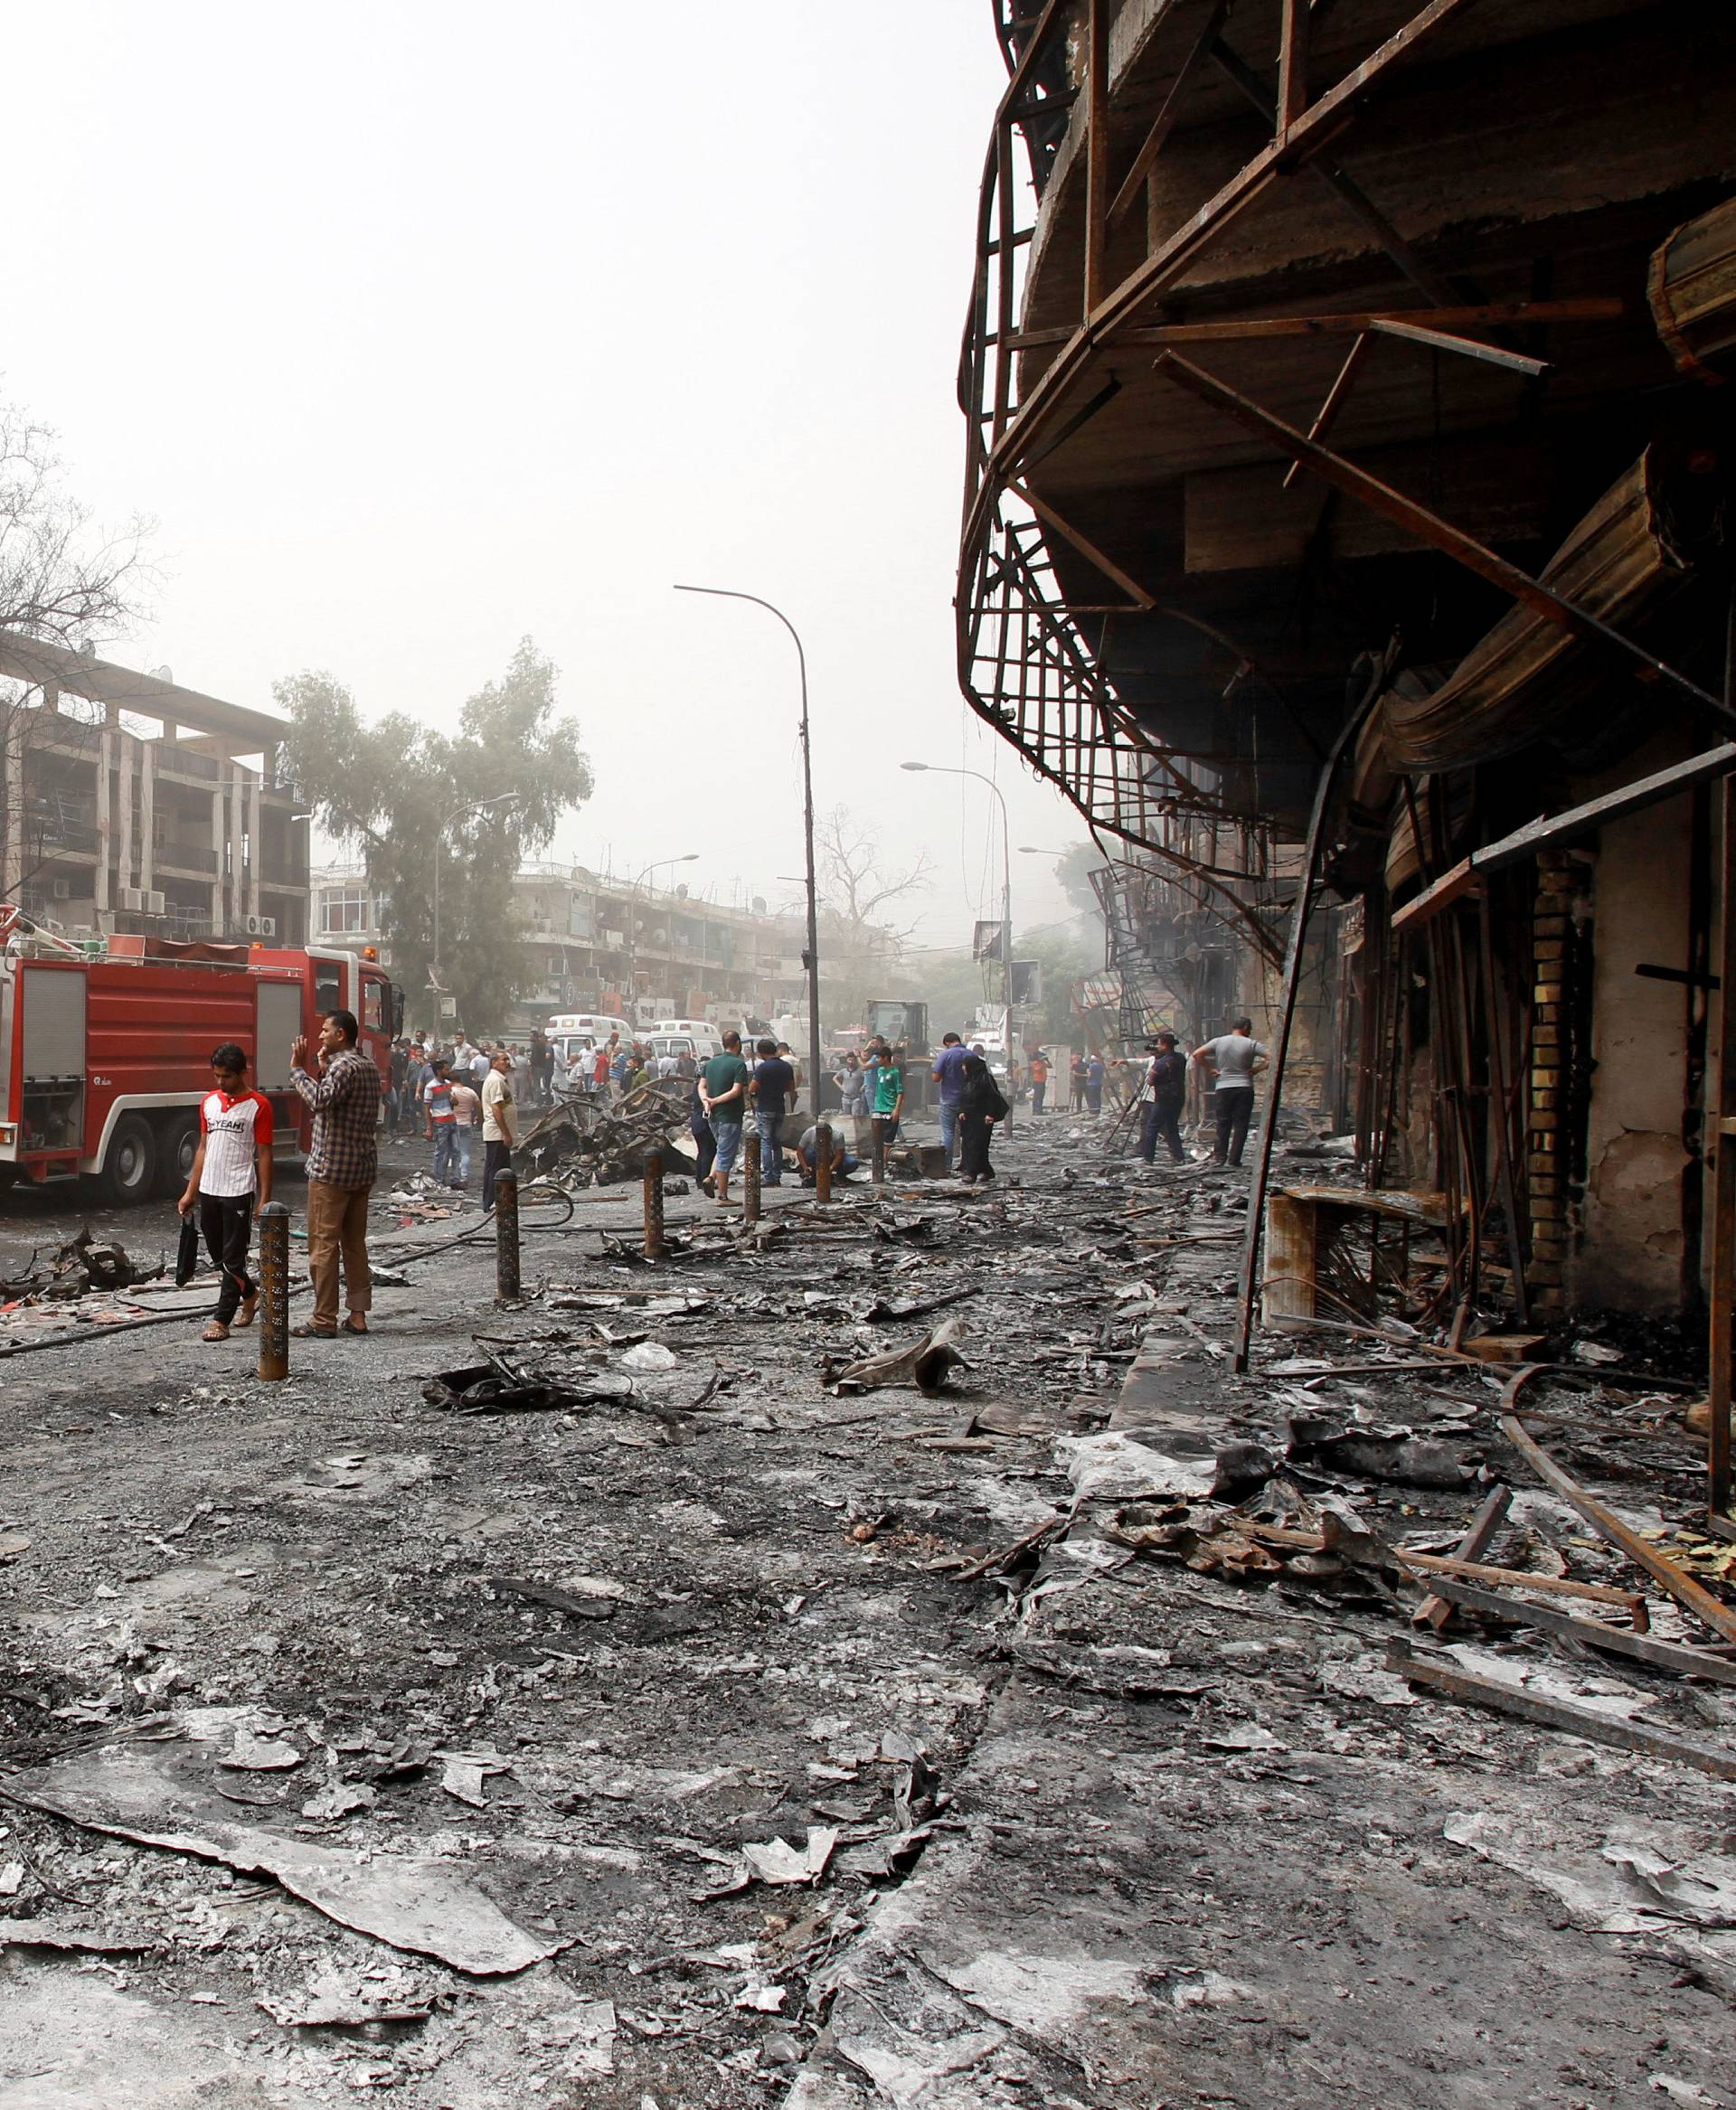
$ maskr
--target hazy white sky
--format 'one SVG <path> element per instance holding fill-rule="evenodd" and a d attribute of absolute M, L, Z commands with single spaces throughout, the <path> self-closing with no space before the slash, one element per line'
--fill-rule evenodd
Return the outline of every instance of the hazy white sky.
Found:
<path fill-rule="evenodd" d="M 785 633 L 759 609 L 675 595 L 675 579 L 746 588 L 785 608 L 808 647 L 817 805 L 844 804 L 882 834 L 889 864 L 933 858 L 921 940 L 966 937 L 1000 862 L 983 787 L 899 772 L 907 758 L 983 769 L 1006 791 L 1015 844 L 1069 845 L 1082 827 L 964 707 L 955 685 L 951 602 L 963 445 L 954 378 L 968 288 L 976 184 L 1001 70 L 986 0 L 891 0 L 869 12 L 838 0 L 511 0 L 490 11 L 431 0 L 251 8 L 193 0 L 57 0 L 12 15 L 5 392 L 60 429 L 77 489 L 104 518 L 154 514 L 162 578 L 150 623 L 112 655 L 235 701 L 267 705 L 273 679 L 313 666 L 339 674 L 367 708 L 439 716 L 504 667 L 524 633 L 554 658 L 597 772 L 596 796 L 564 828 L 559 852 L 626 871 L 683 852 L 694 889 L 787 899 L 776 875 L 801 871 L 796 664 Z M 1067 912 L 1045 859 L 1014 856 L 1014 918 L 1023 928 Z"/>

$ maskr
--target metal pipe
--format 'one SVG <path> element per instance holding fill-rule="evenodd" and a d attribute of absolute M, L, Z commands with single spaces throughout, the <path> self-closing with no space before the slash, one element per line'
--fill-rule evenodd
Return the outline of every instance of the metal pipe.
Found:
<path fill-rule="evenodd" d="M 761 1210 L 761 1180 L 760 1139 L 757 1133 L 750 1135 L 744 1131 L 742 1137 L 742 1164 L 743 1221 L 751 1225 L 760 1220 Z"/>
<path fill-rule="evenodd" d="M 645 1154 L 643 1162 L 644 1258 L 652 1260 L 663 1258 L 665 1250 L 663 1188 L 664 1161 L 660 1151 L 649 1150 Z"/>
<path fill-rule="evenodd" d="M 800 737 L 803 762 L 807 947 L 804 961 L 808 981 L 809 1064 L 810 1109 L 816 1117 L 820 1109 L 821 1071 L 820 1013 L 816 876 L 809 711 L 805 651 L 799 635 L 788 617 L 771 602 L 741 590 L 676 584 L 675 590 L 741 599 L 766 609 L 783 625 L 797 647 L 800 687 Z"/>
<path fill-rule="evenodd" d="M 260 1287 L 259 1376 L 262 1382 L 282 1381 L 288 1377 L 288 1302 L 289 1211 L 284 1203 L 274 1201 L 265 1204 L 259 1213 L 259 1269 Z"/>
<path fill-rule="evenodd" d="M 496 1305 L 517 1303 L 521 1295 L 520 1236 L 518 1183 L 515 1173 L 510 1167 L 502 1169 L 495 1176 L 494 1199 L 496 1236 Z"/>

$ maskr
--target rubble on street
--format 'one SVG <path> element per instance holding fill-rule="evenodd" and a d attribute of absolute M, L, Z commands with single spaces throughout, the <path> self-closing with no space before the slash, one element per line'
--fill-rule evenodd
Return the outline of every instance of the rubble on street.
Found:
<path fill-rule="evenodd" d="M 1728 1782 L 1736 1770 L 1736 1619 L 1728 1548 L 1697 1528 L 1705 1445 L 1684 1420 L 1692 1382 L 1629 1354 L 1492 1361 L 1395 1321 L 1259 1332 L 1249 1373 L 1231 1370 L 1243 1175 L 1108 1157 L 1100 1125 L 1015 1121 L 992 1187 L 932 1182 L 771 1197 L 750 1240 L 697 1193 L 669 1202 L 670 1258 L 629 1257 L 638 1192 L 622 1187 L 525 1246 L 523 1299 L 496 1308 L 489 1248 L 435 1221 L 392 1234 L 405 1286 L 381 1295 L 371 1338 L 309 1348 L 275 1387 L 184 1331 L 63 1348 L 8 1381 L 0 1682 L 0 2059 L 19 2103 L 342 2104 L 376 2091 L 410 2110 L 579 2105 L 870 2106 L 1718 2103 L 1727 2098 L 1736 1926 Z"/>

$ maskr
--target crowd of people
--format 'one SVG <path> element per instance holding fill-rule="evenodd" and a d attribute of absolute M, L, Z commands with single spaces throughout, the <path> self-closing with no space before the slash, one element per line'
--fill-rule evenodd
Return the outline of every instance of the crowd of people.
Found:
<path fill-rule="evenodd" d="M 666 1041 L 656 1053 L 638 1041 L 580 1041 L 562 1053 L 539 1031 L 525 1046 L 474 1044 L 460 1030 L 447 1047 L 421 1033 L 392 1042 L 386 1078 L 359 1046 L 357 1020 L 342 1009 L 323 1019 L 316 1050 L 302 1037 L 292 1043 L 290 1083 L 312 1115 L 306 1219 L 314 1310 L 297 1333 L 312 1338 L 365 1333 L 372 1299 L 365 1227 L 381 1129 L 428 1141 L 435 1182 L 456 1190 L 467 1186 L 479 1133 L 485 1211 L 520 1139 L 522 1115 L 569 1094 L 609 1095 L 624 1103 L 650 1089 L 686 1104 L 703 1189 L 725 1207 L 744 1151 L 756 1152 L 762 1187 L 781 1185 L 787 1167 L 786 1133 L 805 1080 L 788 1043 L 763 1035 L 745 1052 L 740 1032 L 724 1031 L 718 1051 L 703 1060 Z M 246 1267 L 255 1210 L 271 1197 L 273 1116 L 269 1101 L 248 1085 L 245 1050 L 226 1041 L 212 1053 L 212 1088 L 200 1106 L 197 1151 L 178 1207 L 221 1270 L 220 1298 L 203 1335 L 213 1342 L 253 1321 L 259 1293 Z M 1082 1053 L 1068 1066 L 1071 1109 L 1100 1116 L 1106 1091 L 1140 1112 L 1137 1154 L 1152 1164 L 1160 1141 L 1173 1163 L 1185 1159 L 1180 1126 L 1193 1069 L 1210 1086 L 1215 1165 L 1240 1165 L 1251 1122 L 1256 1077 L 1269 1059 L 1247 1017 L 1184 1055 L 1171 1030 L 1155 1035 L 1137 1085 L 1125 1060 Z M 982 1044 L 948 1031 L 929 1069 L 948 1172 L 969 1185 L 993 1179 L 993 1130 L 1010 1118 L 1018 1096 L 1016 1067 L 1005 1092 Z M 909 1049 L 873 1036 L 831 1067 L 842 1113 L 830 1127 L 832 1174 L 846 1179 L 898 1141 L 908 1096 Z M 797 1173 L 804 1186 L 816 1183 L 822 1124 L 816 1115 L 793 1141 Z M 1033 1117 L 1043 1113 L 1051 1067 L 1043 1050 L 1030 1049 L 1025 1070 Z M 339 1321 L 340 1276 L 347 1310 Z"/>

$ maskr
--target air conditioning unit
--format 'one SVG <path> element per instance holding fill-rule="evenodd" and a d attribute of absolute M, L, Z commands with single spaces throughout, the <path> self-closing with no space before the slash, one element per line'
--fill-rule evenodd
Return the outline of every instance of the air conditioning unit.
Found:
<path fill-rule="evenodd" d="M 61 900 L 70 900 L 71 896 L 71 881 L 65 878 L 54 878 L 52 882 L 52 894 L 53 899 Z"/>
<path fill-rule="evenodd" d="M 150 916 L 162 917 L 165 912 L 165 896 L 162 890 L 152 890 L 145 892 L 144 897 L 143 912 Z"/>
<path fill-rule="evenodd" d="M 124 912 L 140 913 L 144 910 L 145 896 L 140 888 L 123 885 L 119 890 L 119 906 Z"/>
<path fill-rule="evenodd" d="M 258 915 L 249 914 L 243 918 L 246 935 L 257 937 L 260 934 L 261 918 Z"/>
<path fill-rule="evenodd" d="M 261 916 L 257 918 L 259 935 L 266 937 L 274 937 L 277 934 L 277 922 L 274 917 Z"/>

